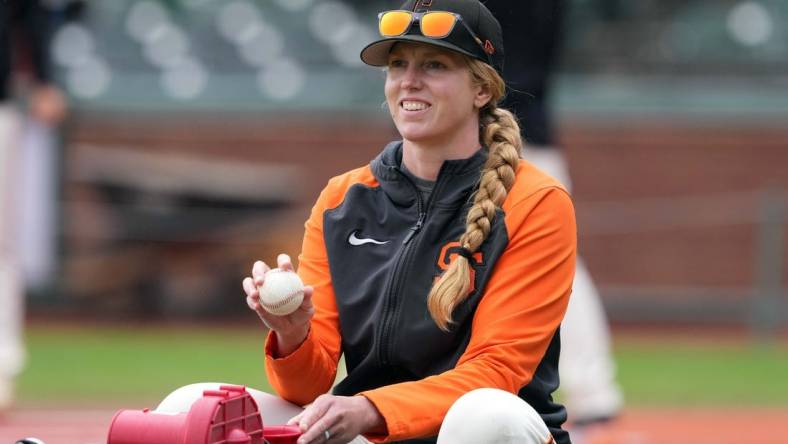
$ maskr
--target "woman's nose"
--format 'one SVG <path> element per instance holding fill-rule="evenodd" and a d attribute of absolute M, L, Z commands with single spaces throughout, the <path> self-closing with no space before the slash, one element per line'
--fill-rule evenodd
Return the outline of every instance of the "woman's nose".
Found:
<path fill-rule="evenodd" d="M 421 87 L 422 82 L 420 70 L 416 67 L 410 65 L 405 72 L 402 79 L 402 89 L 417 89 Z"/>

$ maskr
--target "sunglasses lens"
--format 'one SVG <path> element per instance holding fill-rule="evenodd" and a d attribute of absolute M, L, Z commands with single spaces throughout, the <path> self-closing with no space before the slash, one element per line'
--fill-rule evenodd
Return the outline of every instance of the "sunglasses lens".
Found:
<path fill-rule="evenodd" d="M 420 23 L 422 34 L 425 36 L 433 38 L 442 38 L 448 36 L 451 32 L 455 24 L 457 19 L 455 15 L 448 12 L 429 12 L 422 17 Z"/>
<path fill-rule="evenodd" d="M 411 13 L 404 11 L 387 11 L 381 17 L 379 23 L 379 30 L 381 35 L 385 37 L 401 35 L 405 33 L 411 23 L 412 17 Z"/>

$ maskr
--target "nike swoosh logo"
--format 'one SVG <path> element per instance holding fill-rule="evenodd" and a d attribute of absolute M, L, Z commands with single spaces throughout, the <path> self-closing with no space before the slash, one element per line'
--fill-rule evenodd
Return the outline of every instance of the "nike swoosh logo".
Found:
<path fill-rule="evenodd" d="M 348 241 L 352 246 L 358 246 L 370 243 L 381 245 L 387 244 L 390 241 L 379 241 L 374 239 L 368 238 L 360 238 L 355 235 L 360 230 L 356 230 L 349 236 Z"/>

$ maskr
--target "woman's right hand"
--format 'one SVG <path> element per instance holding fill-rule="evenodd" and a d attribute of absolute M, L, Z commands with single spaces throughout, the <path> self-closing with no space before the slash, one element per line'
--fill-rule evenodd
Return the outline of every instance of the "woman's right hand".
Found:
<path fill-rule="evenodd" d="M 298 309 L 289 315 L 279 316 L 267 312 L 260 304 L 259 288 L 263 285 L 265 273 L 271 269 L 263 261 L 255 261 L 252 270 L 252 276 L 243 279 L 243 288 L 246 294 L 246 302 L 250 309 L 256 312 L 259 317 L 268 328 L 276 333 L 278 355 L 285 356 L 295 351 L 305 339 L 309 331 L 311 320 L 315 311 L 312 302 L 313 287 L 309 286 L 304 286 L 304 298 Z M 278 268 L 285 270 L 293 271 L 293 267 L 289 256 L 281 253 L 277 258 Z"/>

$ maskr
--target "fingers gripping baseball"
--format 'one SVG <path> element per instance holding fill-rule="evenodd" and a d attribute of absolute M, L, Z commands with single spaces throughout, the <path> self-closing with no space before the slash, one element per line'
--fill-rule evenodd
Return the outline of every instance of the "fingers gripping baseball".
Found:
<path fill-rule="evenodd" d="M 255 311 L 268 328 L 277 332 L 285 334 L 294 331 L 303 331 L 308 325 L 310 320 L 314 313 L 311 297 L 314 289 L 309 286 L 305 286 L 294 272 L 289 256 L 281 254 L 277 257 L 278 268 L 272 269 L 262 261 L 256 261 L 253 266 L 251 276 L 244 279 L 242 284 L 246 297 L 246 303 L 251 310 Z"/>

